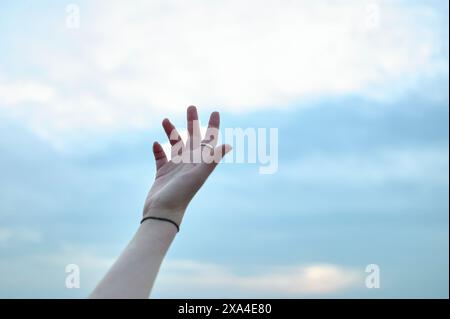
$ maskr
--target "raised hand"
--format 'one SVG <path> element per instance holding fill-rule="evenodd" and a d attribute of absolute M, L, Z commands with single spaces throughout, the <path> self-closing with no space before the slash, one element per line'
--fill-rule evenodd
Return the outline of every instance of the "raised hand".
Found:
<path fill-rule="evenodd" d="M 188 138 L 185 144 L 173 124 L 167 119 L 163 120 L 162 124 L 171 144 L 171 160 L 168 159 L 161 145 L 157 141 L 153 145 L 153 151 L 156 163 L 156 177 L 147 197 L 144 208 L 143 217 L 156 217 L 169 219 L 180 225 L 185 211 L 190 201 L 226 153 L 231 150 L 231 146 L 226 144 L 216 146 L 217 142 L 220 122 L 220 116 L 218 112 L 213 112 L 210 117 L 208 126 L 204 139 L 201 136 L 196 106 L 190 106 L 187 110 L 187 118 Z"/>

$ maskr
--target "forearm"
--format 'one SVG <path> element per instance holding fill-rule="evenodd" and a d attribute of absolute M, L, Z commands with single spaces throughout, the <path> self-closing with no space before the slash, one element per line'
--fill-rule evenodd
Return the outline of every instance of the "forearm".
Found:
<path fill-rule="evenodd" d="M 142 223 L 131 241 L 111 268 L 89 297 L 92 298 L 148 298 L 163 259 L 177 232 L 176 227 L 170 223 L 164 221 L 149 219 Z"/>

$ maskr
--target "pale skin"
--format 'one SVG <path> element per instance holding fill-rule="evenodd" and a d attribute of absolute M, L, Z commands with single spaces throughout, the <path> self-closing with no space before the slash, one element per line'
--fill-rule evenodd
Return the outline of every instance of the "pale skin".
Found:
<path fill-rule="evenodd" d="M 153 151 L 156 164 L 156 173 L 155 180 L 148 194 L 144 207 L 143 218 L 152 217 L 168 219 L 179 226 L 190 201 L 201 187 L 223 157 L 231 150 L 231 146 L 226 144 L 217 146 L 218 133 L 220 122 L 220 116 L 218 112 L 213 112 L 210 117 L 206 133 L 203 139 L 200 133 L 197 110 L 193 105 L 187 109 L 187 118 L 188 138 L 185 144 L 173 124 L 167 119 L 163 120 L 162 124 L 172 146 L 170 161 L 158 141 L 153 144 Z M 146 219 L 140 226 L 133 238 L 112 267 L 91 294 L 89 298 L 148 298 L 161 264 L 167 251 L 177 232 L 176 226 L 164 220 Z"/>

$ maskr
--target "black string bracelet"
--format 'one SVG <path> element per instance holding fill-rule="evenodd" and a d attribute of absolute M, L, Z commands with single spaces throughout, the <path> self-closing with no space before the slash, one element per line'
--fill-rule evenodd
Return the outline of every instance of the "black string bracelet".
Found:
<path fill-rule="evenodd" d="M 175 222 L 169 219 L 160 217 L 149 216 L 144 218 L 143 218 L 140 223 L 142 224 L 145 220 L 149 219 L 160 220 L 160 221 L 164 221 L 168 222 L 172 224 L 177 228 L 177 232 L 179 232 L 180 229 L 178 224 Z"/>

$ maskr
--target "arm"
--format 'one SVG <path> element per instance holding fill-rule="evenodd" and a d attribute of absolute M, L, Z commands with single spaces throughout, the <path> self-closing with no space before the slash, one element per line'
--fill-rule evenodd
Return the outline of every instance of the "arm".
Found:
<path fill-rule="evenodd" d="M 175 227 L 169 223 L 163 221 L 153 220 L 149 220 L 141 224 L 133 238 L 112 267 L 90 296 L 92 298 L 147 298 L 153 285 L 161 263 L 177 231 Z"/>
<path fill-rule="evenodd" d="M 216 147 L 220 120 L 219 113 L 215 112 L 211 114 L 205 138 L 201 140 L 197 111 L 195 107 L 190 106 L 187 111 L 188 139 L 185 145 L 175 128 L 166 118 L 163 122 L 163 127 L 172 145 L 170 161 L 166 155 L 160 144 L 155 141 L 153 148 L 156 164 L 156 176 L 145 203 L 143 215 L 143 221 L 131 241 L 111 268 L 92 293 L 89 298 L 148 298 L 163 259 L 178 230 L 189 202 L 200 188 L 225 154 L 231 150 L 231 146 L 223 145 Z"/>

